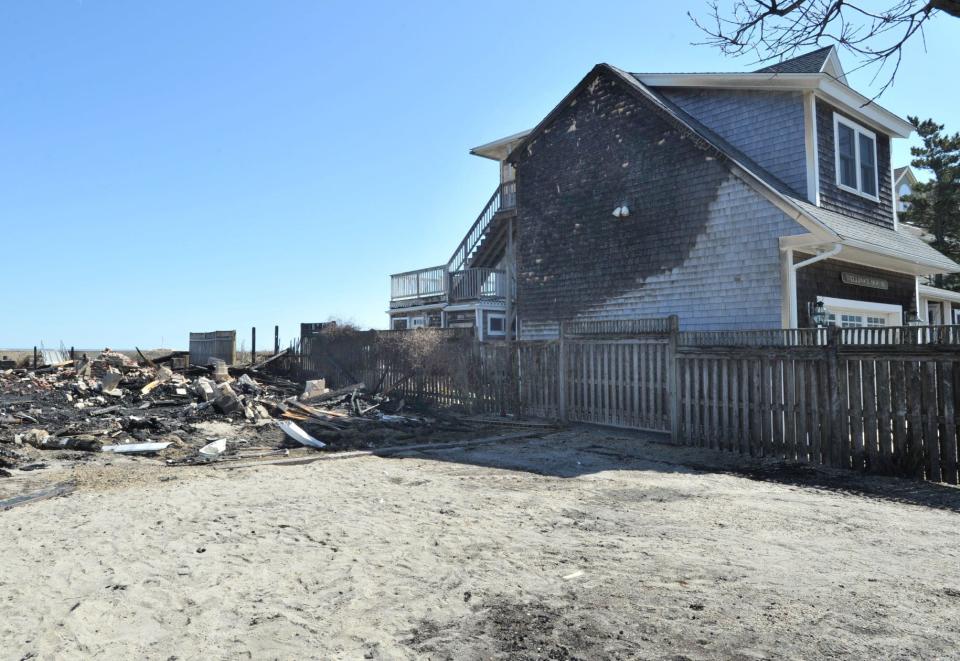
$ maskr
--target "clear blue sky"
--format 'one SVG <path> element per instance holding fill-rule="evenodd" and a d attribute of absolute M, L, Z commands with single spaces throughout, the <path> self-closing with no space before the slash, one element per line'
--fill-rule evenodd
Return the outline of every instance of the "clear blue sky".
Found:
<path fill-rule="evenodd" d="M 265 346 L 279 323 L 283 344 L 298 333 L 298 322 L 343 318 L 371 327 L 385 327 L 390 273 L 444 263 L 498 182 L 497 164 L 467 154 L 469 148 L 534 125 L 598 61 L 634 71 L 749 71 L 753 62 L 726 60 L 710 47 L 689 45 L 700 38 L 684 12 L 704 12 L 707 2 L 408 2 L 184 1 L 31 0 L 0 5 L 0 282 L 0 347 L 48 346 L 185 347 L 189 330 L 237 329 L 244 339 L 255 324 Z M 880 101 L 896 113 L 931 116 L 960 131 L 960 98 L 953 65 L 960 21 L 941 16 L 927 33 L 928 53 L 911 46 L 895 86 Z M 870 76 L 853 74 L 852 85 L 869 91 Z M 895 151 L 897 165 L 909 161 L 906 144 Z"/>

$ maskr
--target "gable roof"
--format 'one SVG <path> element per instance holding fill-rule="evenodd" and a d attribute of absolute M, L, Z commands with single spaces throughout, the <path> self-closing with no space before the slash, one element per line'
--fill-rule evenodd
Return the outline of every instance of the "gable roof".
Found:
<path fill-rule="evenodd" d="M 836 242 L 889 256 L 941 272 L 960 272 L 960 266 L 912 234 L 850 218 L 825 210 L 795 196 L 786 185 L 729 143 L 655 90 L 643 83 L 638 76 L 621 70 L 608 64 L 598 64 L 591 71 L 549 114 L 516 145 L 506 159 L 515 165 L 530 144 L 547 128 L 569 103 L 601 75 L 609 75 L 623 83 L 630 92 L 650 105 L 667 121 L 700 146 L 718 155 L 721 161 L 727 162 L 732 172 L 825 243 Z"/>
<path fill-rule="evenodd" d="M 811 52 L 764 67 L 755 71 L 755 73 L 821 73 L 833 47 L 834 46 L 827 46 Z"/>
<path fill-rule="evenodd" d="M 918 181 L 910 166 L 902 166 L 904 167 L 895 168 L 893 176 L 895 188 L 901 181 L 905 178 L 907 182 L 911 187 L 916 185 Z"/>

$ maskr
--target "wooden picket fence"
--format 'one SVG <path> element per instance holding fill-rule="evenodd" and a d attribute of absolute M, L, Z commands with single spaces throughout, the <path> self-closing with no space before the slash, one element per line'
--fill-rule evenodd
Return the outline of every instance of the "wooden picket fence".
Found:
<path fill-rule="evenodd" d="M 793 343 L 771 342 L 769 336 L 752 343 L 743 336 L 733 342 L 719 334 L 682 335 L 676 351 L 678 412 L 672 432 L 679 442 L 744 454 L 921 478 L 958 484 L 957 411 L 960 406 L 960 344 L 956 327 L 906 328 L 891 329 L 811 329 Z"/>
<path fill-rule="evenodd" d="M 957 385 L 960 380 L 960 356 L 913 355 L 876 349 L 860 353 L 835 351 L 825 356 L 799 350 L 679 351 L 677 356 L 680 386 L 680 417 L 676 435 L 686 443 L 747 454 L 924 478 L 957 484 Z"/>
<path fill-rule="evenodd" d="M 557 341 L 479 343 L 470 332 L 429 330 L 357 333 L 303 347 L 302 374 L 324 374 L 333 388 L 356 380 L 415 399 L 476 412 L 495 412 L 671 433 L 674 442 L 764 457 L 958 483 L 958 438 L 960 427 L 960 326 L 866 329 L 809 329 L 705 332 L 681 332 L 677 318 L 564 323 Z"/>

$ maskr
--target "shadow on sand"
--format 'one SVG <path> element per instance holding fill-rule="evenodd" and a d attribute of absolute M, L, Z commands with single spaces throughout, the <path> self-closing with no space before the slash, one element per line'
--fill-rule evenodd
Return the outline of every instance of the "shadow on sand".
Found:
<path fill-rule="evenodd" d="M 601 472 L 629 470 L 675 473 L 707 473 L 724 474 L 759 481 L 827 491 L 889 502 L 915 505 L 960 513 L 960 487 L 819 467 L 801 463 L 745 457 L 731 453 L 692 447 L 680 447 L 670 444 L 666 436 L 652 433 L 602 429 L 589 426 L 576 426 L 529 439 L 465 448 L 426 449 L 414 451 L 384 453 L 380 456 L 395 458 L 419 458 L 568 479 Z"/>

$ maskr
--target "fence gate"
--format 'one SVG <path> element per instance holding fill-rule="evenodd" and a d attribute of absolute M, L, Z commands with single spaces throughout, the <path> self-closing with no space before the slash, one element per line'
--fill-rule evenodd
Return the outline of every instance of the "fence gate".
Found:
<path fill-rule="evenodd" d="M 536 416 L 604 425 L 666 432 L 671 430 L 671 393 L 673 344 L 671 338 L 676 329 L 676 318 L 621 321 L 568 322 L 562 325 L 560 340 L 551 342 L 520 342 L 518 349 L 521 396 L 525 413 Z"/>

